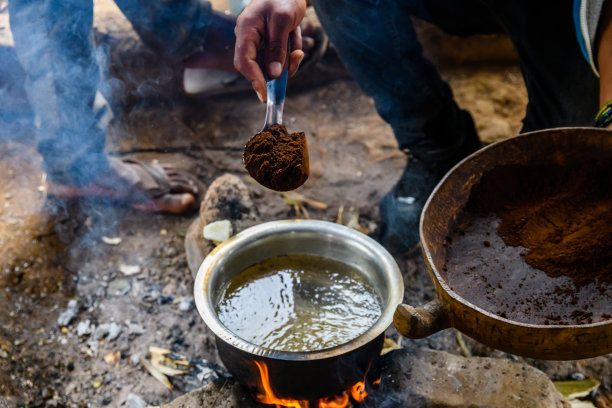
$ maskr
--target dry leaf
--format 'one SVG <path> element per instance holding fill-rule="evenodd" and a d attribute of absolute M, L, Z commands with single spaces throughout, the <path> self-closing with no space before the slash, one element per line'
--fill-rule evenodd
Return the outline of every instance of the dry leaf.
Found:
<path fill-rule="evenodd" d="M 472 356 L 470 351 L 467 347 L 464 341 L 462 333 L 457 331 L 456 336 L 457 342 L 460 348 L 461 352 L 461 354 L 465 357 L 470 357 Z"/>
<path fill-rule="evenodd" d="M 386 354 L 394 350 L 397 350 L 402 349 L 401 344 L 401 339 L 400 337 L 397 343 L 393 339 L 385 337 L 384 340 L 383 346 L 380 354 L 381 356 Z"/>
<path fill-rule="evenodd" d="M 183 358 L 179 359 L 173 359 L 168 356 L 171 352 L 168 350 L 153 346 L 149 346 L 149 352 L 151 355 L 151 364 L 162 373 L 169 376 L 179 375 L 188 373 L 190 368 L 190 362 Z"/>
<path fill-rule="evenodd" d="M 320 201 L 314 200 L 294 191 L 289 191 L 285 192 L 281 192 L 280 194 L 285 203 L 293 207 L 295 212 L 297 216 L 304 214 L 305 218 L 309 218 L 309 214 L 305 206 L 306 205 L 310 207 L 323 210 L 328 208 L 327 204 Z"/>
<path fill-rule="evenodd" d="M 163 374 L 147 360 L 143 359 L 141 363 L 150 374 L 159 381 L 167 388 L 172 391 L 173 387 L 173 386 L 165 375 Z"/>
<path fill-rule="evenodd" d="M 364 226 L 360 225 L 359 220 L 359 213 L 354 207 L 350 207 L 347 211 L 342 204 L 338 209 L 338 213 L 336 223 L 343 225 L 361 232 L 367 235 L 367 234 L 371 232 L 369 227 Z"/>
<path fill-rule="evenodd" d="M 120 361 L 121 357 L 121 355 L 120 351 L 116 351 L 106 354 L 104 357 L 105 362 L 109 364 L 113 365 Z"/>
<path fill-rule="evenodd" d="M 572 408 L 597 408 L 593 403 L 589 401 L 575 400 L 571 400 L 570 402 L 569 400 L 570 406 Z"/>
<path fill-rule="evenodd" d="M 154 346 L 149 346 L 149 352 L 151 355 L 158 354 L 162 354 L 160 355 L 166 354 L 171 352 L 171 350 Z"/>
<path fill-rule="evenodd" d="M 571 400 L 579 398 L 583 398 L 589 395 L 593 391 L 599 387 L 600 382 L 597 378 L 593 377 L 589 377 L 583 380 L 571 381 L 553 381 L 553 383 L 557 389 L 566 399 Z"/>

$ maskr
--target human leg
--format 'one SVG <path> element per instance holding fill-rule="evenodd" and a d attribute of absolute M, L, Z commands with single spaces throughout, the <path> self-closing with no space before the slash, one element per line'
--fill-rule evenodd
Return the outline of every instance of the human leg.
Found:
<path fill-rule="evenodd" d="M 522 132 L 548 128 L 568 126 L 592 126 L 595 115 L 598 110 L 598 79 L 581 53 L 576 37 L 572 13 L 573 0 L 511 1 L 485 0 L 484 2 L 497 17 L 513 42 L 517 51 L 527 90 L 529 101 L 523 124 Z"/>
<path fill-rule="evenodd" d="M 38 150 L 43 158 L 43 166 L 48 176 L 50 192 L 66 197 L 77 197 L 87 193 L 101 198 L 110 196 L 128 198 L 136 194 L 143 184 L 151 186 L 153 176 L 142 172 L 142 167 L 115 159 L 109 159 L 105 152 L 105 127 L 111 116 L 108 104 L 97 90 L 100 79 L 99 69 L 94 54 L 90 36 L 93 18 L 93 6 L 91 0 L 11 0 L 9 4 L 10 20 L 17 53 L 26 74 L 26 89 L 30 104 L 35 113 Z M 186 193 L 184 187 L 188 180 L 174 176 L 170 171 L 165 171 L 169 194 L 150 198 L 158 210 L 180 212 L 192 207 L 197 191 L 195 186 L 188 188 Z"/>
<path fill-rule="evenodd" d="M 10 21 L 17 54 L 27 76 L 26 89 L 30 103 L 36 115 L 37 141 L 39 151 L 43 157 L 44 168 L 52 182 L 80 185 L 91 181 L 98 174 L 108 169 L 108 162 L 103 151 L 105 142 L 104 123 L 108 118 L 110 111 L 103 97 L 97 91 L 99 72 L 90 40 L 93 12 L 91 1 L 68 0 L 64 1 L 11 0 L 9 4 Z"/>
<path fill-rule="evenodd" d="M 399 2 L 391 0 L 337 0 L 333 1 L 315 0 L 313 4 L 322 23 L 349 72 L 366 93 L 373 98 L 378 112 L 392 127 L 400 148 L 409 151 L 409 162 L 398 184 L 381 202 L 382 232 L 381 240 L 389 246 L 401 250 L 409 248 L 418 242 L 418 224 L 421 210 L 430 192 L 449 167 L 480 146 L 470 115 L 456 105 L 450 87 L 443 81 L 435 67 L 424 56 L 411 20 L 412 16 L 419 16 L 431 22 L 432 18 L 422 1 Z"/>

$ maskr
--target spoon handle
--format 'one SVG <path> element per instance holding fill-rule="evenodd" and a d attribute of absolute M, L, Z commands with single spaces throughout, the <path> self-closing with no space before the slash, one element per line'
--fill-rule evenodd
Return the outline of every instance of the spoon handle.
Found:
<path fill-rule="evenodd" d="M 267 82 L 267 103 L 265 124 L 263 130 L 265 130 L 275 124 L 282 124 L 283 109 L 287 85 L 289 60 L 289 55 L 287 55 L 284 68 L 280 77 Z"/>

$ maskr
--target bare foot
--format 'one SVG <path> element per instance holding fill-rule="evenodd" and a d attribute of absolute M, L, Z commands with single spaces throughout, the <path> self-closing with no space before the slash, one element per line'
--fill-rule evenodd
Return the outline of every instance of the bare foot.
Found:
<path fill-rule="evenodd" d="M 84 186 L 70 186 L 49 184 L 48 188 L 49 194 L 61 198 L 94 198 L 107 199 L 116 203 L 144 211 L 153 212 L 159 212 L 182 213 L 195 208 L 199 190 L 195 182 L 187 176 L 169 165 L 155 164 L 146 164 L 133 160 L 113 158 L 109 158 L 111 167 L 109 171 L 104 173 L 96 180 Z"/>

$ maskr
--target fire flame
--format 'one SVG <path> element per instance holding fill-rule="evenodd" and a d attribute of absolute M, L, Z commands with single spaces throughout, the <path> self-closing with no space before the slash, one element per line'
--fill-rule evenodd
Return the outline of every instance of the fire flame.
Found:
<path fill-rule="evenodd" d="M 284 407 L 287 408 L 309 408 L 309 401 L 301 401 L 277 397 L 271 387 L 269 379 L 268 367 L 264 362 L 254 361 L 259 370 L 263 390 L 263 394 L 259 394 L 253 397 L 259 402 L 265 404 L 274 405 L 278 408 Z M 343 408 L 348 407 L 350 396 L 357 402 L 362 402 L 364 398 L 368 395 L 366 388 L 366 377 L 371 366 L 371 362 L 364 375 L 363 380 L 356 383 L 348 390 L 338 395 L 321 399 L 316 402 L 314 408 Z M 377 386 L 380 382 L 379 378 L 372 383 Z"/>

